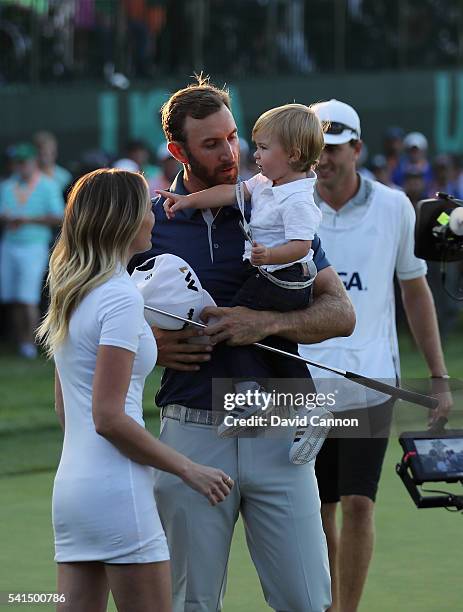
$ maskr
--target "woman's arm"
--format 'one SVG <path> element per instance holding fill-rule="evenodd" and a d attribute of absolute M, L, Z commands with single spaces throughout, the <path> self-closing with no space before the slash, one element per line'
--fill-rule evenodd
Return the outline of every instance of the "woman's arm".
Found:
<path fill-rule="evenodd" d="M 55 367 L 55 409 L 58 419 L 64 432 L 65 429 L 65 421 L 64 404 L 61 385 L 58 372 Z"/>
<path fill-rule="evenodd" d="M 156 191 L 165 198 L 164 207 L 166 214 L 169 219 L 173 218 L 178 210 L 182 210 L 188 208 L 200 209 L 217 208 L 228 205 L 233 205 L 236 200 L 235 191 L 237 185 L 219 185 L 188 195 L 181 195 L 162 190 Z M 249 193 L 244 184 L 244 195 L 247 200 L 249 197 Z"/>
<path fill-rule="evenodd" d="M 283 245 L 272 247 L 268 247 L 254 242 L 251 253 L 251 264 L 258 266 L 269 264 L 284 264 L 297 261 L 307 255 L 311 247 L 312 241 L 292 240 Z"/>
<path fill-rule="evenodd" d="M 179 476 L 186 484 L 207 497 L 212 506 L 224 500 L 233 485 L 233 481 L 221 470 L 197 464 L 158 440 L 133 419 L 125 413 L 125 402 L 130 382 L 135 354 L 128 350 L 113 346 L 99 345 L 93 387 L 92 413 L 96 431 L 132 460 L 139 463 L 152 466 Z"/>

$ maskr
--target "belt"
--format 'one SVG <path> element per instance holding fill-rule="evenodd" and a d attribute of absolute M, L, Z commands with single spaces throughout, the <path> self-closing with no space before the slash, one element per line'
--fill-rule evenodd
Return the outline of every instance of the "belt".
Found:
<path fill-rule="evenodd" d="M 285 281 L 277 278 L 271 273 L 261 267 L 258 267 L 259 273 L 272 283 L 284 289 L 292 289 L 297 290 L 306 288 L 312 285 L 317 275 L 317 269 L 312 259 L 310 262 L 302 262 L 301 264 L 304 276 L 308 277 L 306 281 L 296 282 L 298 281 Z"/>
<path fill-rule="evenodd" d="M 224 413 L 221 412 L 189 408 L 185 406 L 177 404 L 170 404 L 161 408 L 161 418 L 168 418 L 184 422 L 215 426 L 222 424 L 224 417 Z"/>

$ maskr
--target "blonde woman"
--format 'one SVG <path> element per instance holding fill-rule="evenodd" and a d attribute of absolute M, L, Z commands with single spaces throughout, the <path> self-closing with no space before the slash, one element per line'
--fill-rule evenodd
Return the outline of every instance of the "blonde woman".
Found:
<path fill-rule="evenodd" d="M 57 590 L 67 600 L 56 609 L 77 612 L 101 612 L 106 610 L 109 588 L 120 612 L 168 612 L 171 608 L 169 553 L 153 496 L 153 467 L 175 474 L 214 505 L 224 500 L 233 485 L 232 479 L 222 471 L 197 464 L 160 442 L 145 430 L 142 412 L 142 395 L 145 378 L 155 365 L 157 350 L 153 335 L 143 316 L 143 300 L 127 273 L 126 265 L 132 256 L 151 248 L 151 232 L 154 222 L 146 181 L 141 175 L 121 170 L 101 169 L 81 177 L 70 192 L 61 234 L 50 260 L 49 282 L 51 301 L 48 312 L 38 331 L 39 338 L 56 364 L 55 400 L 57 413 L 65 434 L 62 454 L 53 489 L 53 521 L 58 578 Z"/>

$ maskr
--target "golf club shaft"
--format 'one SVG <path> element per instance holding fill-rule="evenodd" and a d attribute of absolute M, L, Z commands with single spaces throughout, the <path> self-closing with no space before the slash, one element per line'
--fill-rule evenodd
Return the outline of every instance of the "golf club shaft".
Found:
<path fill-rule="evenodd" d="M 400 399 L 432 409 L 438 408 L 438 401 L 436 398 L 418 393 L 405 390 L 401 388 L 355 373 L 328 366 L 317 362 L 306 359 L 297 354 L 292 353 L 273 347 L 255 342 L 252 345 L 264 350 L 278 354 L 330 372 L 334 373 L 363 386 L 381 392 L 394 398 Z M 207 325 L 170 313 L 166 311 L 145 305 L 146 309 L 203 329 L 207 327 Z"/>
<path fill-rule="evenodd" d="M 363 386 L 386 394 L 394 398 L 400 399 L 432 409 L 438 408 L 438 399 L 418 393 L 409 391 L 403 389 L 363 375 L 330 367 L 320 363 L 306 359 L 298 355 L 258 343 L 254 343 L 255 346 L 273 352 L 304 362 L 305 364 L 314 366 L 327 371 L 332 372 Z"/>

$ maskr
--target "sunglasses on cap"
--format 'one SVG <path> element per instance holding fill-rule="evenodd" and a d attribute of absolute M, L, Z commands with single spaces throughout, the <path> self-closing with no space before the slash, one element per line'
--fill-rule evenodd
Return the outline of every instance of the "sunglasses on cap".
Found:
<path fill-rule="evenodd" d="M 356 130 L 340 122 L 336 122 L 322 121 L 322 123 L 325 133 L 333 135 L 338 135 L 342 134 L 345 130 L 348 130 L 354 134 L 358 139 L 358 134 Z"/>

